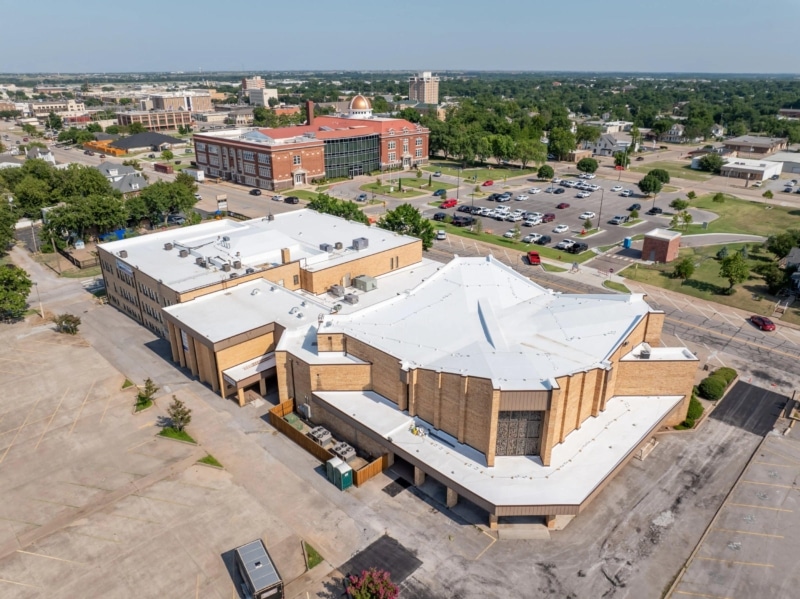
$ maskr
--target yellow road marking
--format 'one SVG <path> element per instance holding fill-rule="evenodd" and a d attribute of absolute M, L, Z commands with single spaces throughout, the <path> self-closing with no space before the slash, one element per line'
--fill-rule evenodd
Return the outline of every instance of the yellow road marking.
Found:
<path fill-rule="evenodd" d="M 0 578 L 0 582 L 18 585 L 21 586 L 29 587 L 34 588 L 42 588 L 42 587 L 35 585 L 24 583 L 6 579 Z"/>
<path fill-rule="evenodd" d="M 762 465 L 777 467 L 797 467 L 793 464 L 779 464 L 767 462 L 758 461 L 754 461 L 753 464 L 757 464 Z"/>
<path fill-rule="evenodd" d="M 689 596 L 700 597 L 710 599 L 731 599 L 727 597 L 706 594 L 677 590 L 674 592 L 676 593 Z"/>
<path fill-rule="evenodd" d="M 13 445 L 22 429 L 25 427 L 30 416 L 35 410 L 42 398 L 40 397 L 34 404 L 34 405 L 31 409 L 26 416 L 25 420 L 19 428 L 8 446 L 2 456 L 0 456 L 0 465 L 3 461 Z"/>
<path fill-rule="evenodd" d="M 193 505 L 187 504 L 165 499 L 148 496 L 137 494 L 133 494 L 133 496 L 167 503 L 190 508 L 194 507 Z"/>
<path fill-rule="evenodd" d="M 798 487 L 791 485 L 785 485 L 762 482 L 745 480 L 741 480 L 742 483 L 773 487 L 780 488 L 791 489 L 795 489 Z"/>
<path fill-rule="evenodd" d="M 775 566 L 772 564 L 762 563 L 730 560 L 708 557 L 701 556 L 697 556 L 697 559 L 727 563 L 739 565 L 747 565 L 751 566 L 760 567 L 772 568 Z"/>
<path fill-rule="evenodd" d="M 69 434 L 73 434 L 72 433 L 80 417 L 85 406 L 87 400 L 95 384 L 96 380 L 95 378 L 90 386 L 89 390 L 88 390 L 74 421 L 70 430 Z"/>
<path fill-rule="evenodd" d="M 86 563 L 80 562 L 75 561 L 48 555 L 44 554 L 30 552 L 22 550 L 18 550 L 15 552 L 23 554 L 40 557 L 75 564 L 82 565 L 86 565 Z"/>
<path fill-rule="evenodd" d="M 67 531 L 71 534 L 104 541 L 111 542 L 119 544 L 121 542 L 117 539 L 115 539 L 97 536 L 84 533 L 77 532 L 73 530 Z"/>
<path fill-rule="evenodd" d="M 752 532 L 740 530 L 719 528 L 714 528 L 716 529 L 711 529 L 714 531 L 739 534 L 743 534 L 781 539 L 786 538 L 782 535 L 770 534 L 764 533 Z"/>
<path fill-rule="evenodd" d="M 794 511 L 793 510 L 771 507 L 746 504 L 732 503 L 728 503 L 729 506 L 750 508 L 761 509 L 790 513 Z"/>
<path fill-rule="evenodd" d="M 481 532 L 491 539 L 491 543 L 481 551 L 478 555 L 474 560 L 475 561 L 479 560 L 485 552 L 493 546 L 498 539 L 487 533 L 485 530 L 481 529 Z"/>
<path fill-rule="evenodd" d="M 794 463 L 800 465 L 800 460 L 787 456 L 768 447 L 763 447 L 762 450 L 777 456 Z"/>
<path fill-rule="evenodd" d="M 70 388 L 67 388 L 64 393 L 55 410 L 51 416 L 34 449 L 37 449 L 48 430 L 51 424 L 62 404 Z"/>
<path fill-rule="evenodd" d="M 43 525 L 40 524 L 22 520 L 11 519 L 9 518 L 0 517 L 0 520 L 4 520 L 6 521 L 25 524 L 39 527 Z"/>
<path fill-rule="evenodd" d="M 154 426 L 156 423 L 155 421 L 150 421 L 152 422 L 148 422 L 138 427 L 138 430 Z"/>

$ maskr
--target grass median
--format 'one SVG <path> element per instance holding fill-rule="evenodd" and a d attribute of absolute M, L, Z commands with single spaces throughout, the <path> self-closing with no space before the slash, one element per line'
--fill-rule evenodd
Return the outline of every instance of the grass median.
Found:
<path fill-rule="evenodd" d="M 690 202 L 690 207 L 709 211 L 717 214 L 718 218 L 708 223 L 707 228 L 703 228 L 701 223 L 692 224 L 686 229 L 685 234 L 715 233 L 735 233 L 767 236 L 782 232 L 789 228 L 800 228 L 800 209 L 791 207 L 778 206 L 765 201 L 753 201 L 743 200 L 727 194 L 723 195 L 724 201 L 716 203 L 713 199 L 716 194 L 706 194 Z"/>
<path fill-rule="evenodd" d="M 694 181 L 706 181 L 712 178 L 710 174 L 700 171 L 691 168 L 688 163 L 668 161 L 657 161 L 641 166 L 634 166 L 628 170 L 641 173 L 647 173 L 652 170 L 657 169 L 667 170 L 671 178 L 677 178 Z"/>

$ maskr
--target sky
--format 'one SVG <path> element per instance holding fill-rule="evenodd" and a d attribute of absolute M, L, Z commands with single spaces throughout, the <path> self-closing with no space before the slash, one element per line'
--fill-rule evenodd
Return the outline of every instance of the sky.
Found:
<path fill-rule="evenodd" d="M 800 73 L 800 48 L 795 27 L 800 20 L 800 0 L 426 0 L 338 2 L 315 0 L 196 0 L 190 1 L 141 0 L 131 3 L 85 0 L 76 3 L 59 0 L 11 3 L 3 13 L 5 23 L 0 26 L 0 72 L 56 72 L 207 71 L 230 70 L 260 72 L 298 70 L 478 70 L 734 73 Z"/>

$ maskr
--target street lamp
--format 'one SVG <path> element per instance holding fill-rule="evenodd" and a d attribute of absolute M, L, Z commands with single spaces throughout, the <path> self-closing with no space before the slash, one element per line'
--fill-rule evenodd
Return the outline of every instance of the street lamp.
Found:
<path fill-rule="evenodd" d="M 459 199 L 460 183 L 461 168 L 458 169 L 457 189 L 457 195 L 456 199 L 458 200 Z"/>
<path fill-rule="evenodd" d="M 604 197 L 604 193 L 605 189 L 601 187 L 601 195 L 600 206 L 598 215 L 597 228 L 599 233 L 600 228 L 600 224 L 602 221 L 602 210 Z"/>
<path fill-rule="evenodd" d="M 45 317 L 41 300 L 38 288 L 38 282 L 33 282 L 33 284 L 36 290 L 37 296 L 37 300 L 39 305 L 39 309 L 42 319 L 46 318 Z"/>

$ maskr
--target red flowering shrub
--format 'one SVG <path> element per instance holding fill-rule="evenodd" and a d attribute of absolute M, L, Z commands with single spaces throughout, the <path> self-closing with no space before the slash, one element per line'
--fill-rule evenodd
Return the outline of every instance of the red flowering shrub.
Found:
<path fill-rule="evenodd" d="M 362 571 L 360 576 L 354 575 L 350 575 L 347 580 L 347 592 L 349 597 L 353 599 L 396 599 L 399 595 L 399 587 L 391 581 L 389 573 L 372 567 L 369 571 Z"/>

